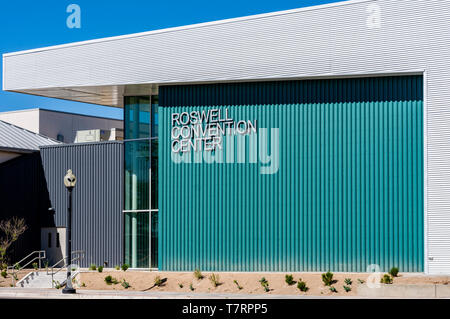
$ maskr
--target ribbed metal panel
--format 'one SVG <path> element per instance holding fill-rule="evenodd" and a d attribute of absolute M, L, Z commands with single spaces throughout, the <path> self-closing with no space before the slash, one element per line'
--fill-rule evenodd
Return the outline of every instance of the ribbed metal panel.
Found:
<path fill-rule="evenodd" d="M 19 149 L 24 150 L 38 150 L 39 146 L 46 145 L 51 145 L 60 144 L 62 143 L 47 137 L 27 130 L 9 123 L 0 120 L 0 147 L 3 148 Z"/>
<path fill-rule="evenodd" d="M 333 103 L 372 102 L 418 100 L 423 100 L 423 82 L 421 74 L 417 76 L 356 78 L 319 80 L 287 81 L 276 81 L 241 83 L 229 83 L 202 85 L 181 85 L 166 87 L 160 90 L 159 99 L 159 106 L 203 106 L 236 105 L 263 105 L 286 104 Z"/>
<path fill-rule="evenodd" d="M 4 56 L 4 90 L 37 89 L 63 87 L 118 85 L 151 83 L 173 83 L 314 76 L 376 72 L 398 72 L 431 68 L 436 69 L 440 63 L 448 64 L 448 58 L 441 54 L 443 50 L 447 52 L 450 3 L 440 0 L 417 0 L 401 1 L 385 0 L 369 1 L 349 1 L 318 8 L 313 7 L 259 16 L 174 29 L 161 30 L 135 35 L 72 44 Z M 101 103 L 106 103 L 104 93 L 113 95 L 114 90 L 83 90 L 82 94 L 60 91 L 42 91 L 45 94 L 82 100 L 90 97 Z M 369 19 L 368 6 L 375 3 L 381 7 L 381 28 L 371 28 L 368 24 Z"/>
<path fill-rule="evenodd" d="M 55 220 L 56 227 L 65 227 L 66 223 L 68 194 L 63 182 L 63 178 L 68 169 L 72 169 L 77 178 L 77 184 L 73 192 L 73 228 L 72 232 L 73 244 L 73 250 L 86 250 L 86 257 L 81 266 L 87 266 L 92 263 L 102 265 L 106 260 L 110 267 L 123 262 L 123 216 L 122 212 L 123 206 L 123 144 L 119 142 L 106 142 L 104 143 L 74 144 L 62 146 L 42 147 L 41 152 L 43 165 L 51 202 L 56 211 Z"/>
<path fill-rule="evenodd" d="M 368 264 L 378 264 L 385 271 L 394 266 L 405 272 L 420 272 L 424 270 L 423 123 L 422 77 L 400 77 L 351 80 L 276 82 L 267 84 L 211 85 L 192 87 L 162 87 L 160 98 L 160 136 L 159 189 L 160 217 L 159 266 L 161 270 L 185 271 L 197 268 L 211 271 L 365 271 Z M 171 113 L 205 110 L 213 105 L 222 110 L 228 108 L 234 120 L 257 120 L 259 128 L 280 128 L 280 161 L 278 173 L 271 175 L 260 175 L 262 164 L 240 163 L 228 164 L 187 163 L 175 164 L 171 158 Z M 217 95 L 237 103 L 223 106 Z"/>

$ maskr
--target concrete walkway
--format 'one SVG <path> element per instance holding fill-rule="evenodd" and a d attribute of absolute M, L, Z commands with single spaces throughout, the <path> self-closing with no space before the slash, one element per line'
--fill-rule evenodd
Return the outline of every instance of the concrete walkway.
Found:
<path fill-rule="evenodd" d="M 0 288 L 0 299 L 188 299 L 267 299 L 402 299 L 415 298 L 424 299 L 445 298 L 450 299 L 449 295 L 431 295 L 424 293 L 430 290 L 423 287 L 417 287 L 411 284 L 406 291 L 404 286 L 398 287 L 384 287 L 385 289 L 363 289 L 363 293 L 358 296 L 315 296 L 293 295 L 257 294 L 207 293 L 166 292 L 154 292 L 98 290 L 85 290 L 79 289 L 75 295 L 64 295 L 61 290 L 53 289 L 25 288 Z M 428 285 L 430 289 L 435 287 L 432 285 Z M 394 290 L 391 292 L 385 290 L 390 289 Z"/>
<path fill-rule="evenodd" d="M 148 292 L 126 291 L 112 291 L 90 290 L 77 290 L 77 294 L 73 295 L 63 295 L 61 291 L 56 289 L 16 288 L 0 288 L 0 299 L 87 299 L 352 299 L 356 298 L 359 299 L 362 297 L 335 297 L 288 295 L 270 295 L 266 294 L 262 295 L 213 293 L 193 293 L 171 292 Z"/>

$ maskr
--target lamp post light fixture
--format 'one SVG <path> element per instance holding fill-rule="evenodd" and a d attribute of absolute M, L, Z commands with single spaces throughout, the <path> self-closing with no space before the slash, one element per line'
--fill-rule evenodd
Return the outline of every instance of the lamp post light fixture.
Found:
<path fill-rule="evenodd" d="M 71 272 L 72 262 L 71 249 L 72 251 L 71 242 L 71 238 L 72 216 L 72 192 L 76 184 L 76 178 L 72 171 L 70 168 L 64 178 L 64 184 L 68 191 L 69 197 L 68 204 L 67 227 L 67 242 L 66 247 L 67 269 L 67 278 L 65 287 L 62 291 L 63 294 L 75 294 L 76 292 L 72 285 Z"/>

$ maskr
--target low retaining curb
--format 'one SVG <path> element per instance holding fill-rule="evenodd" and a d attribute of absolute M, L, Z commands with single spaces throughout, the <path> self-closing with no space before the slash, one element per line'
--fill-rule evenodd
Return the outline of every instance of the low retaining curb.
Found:
<path fill-rule="evenodd" d="M 393 285 L 381 284 L 379 288 L 370 288 L 364 284 L 358 286 L 358 296 L 362 297 L 377 298 L 388 298 L 386 297 L 405 298 L 450 298 L 450 285 L 436 284 L 425 284 L 417 285 L 413 284 L 409 285 Z"/>

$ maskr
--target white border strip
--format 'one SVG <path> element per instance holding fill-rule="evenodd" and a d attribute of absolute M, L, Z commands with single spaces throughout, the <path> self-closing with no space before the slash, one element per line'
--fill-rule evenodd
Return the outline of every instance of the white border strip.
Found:
<path fill-rule="evenodd" d="M 423 76 L 423 149 L 423 179 L 424 187 L 423 191 L 424 217 L 424 272 L 429 275 L 429 264 L 428 229 L 428 149 L 427 132 L 428 124 L 427 120 L 428 100 L 428 72 L 424 69 Z"/>

